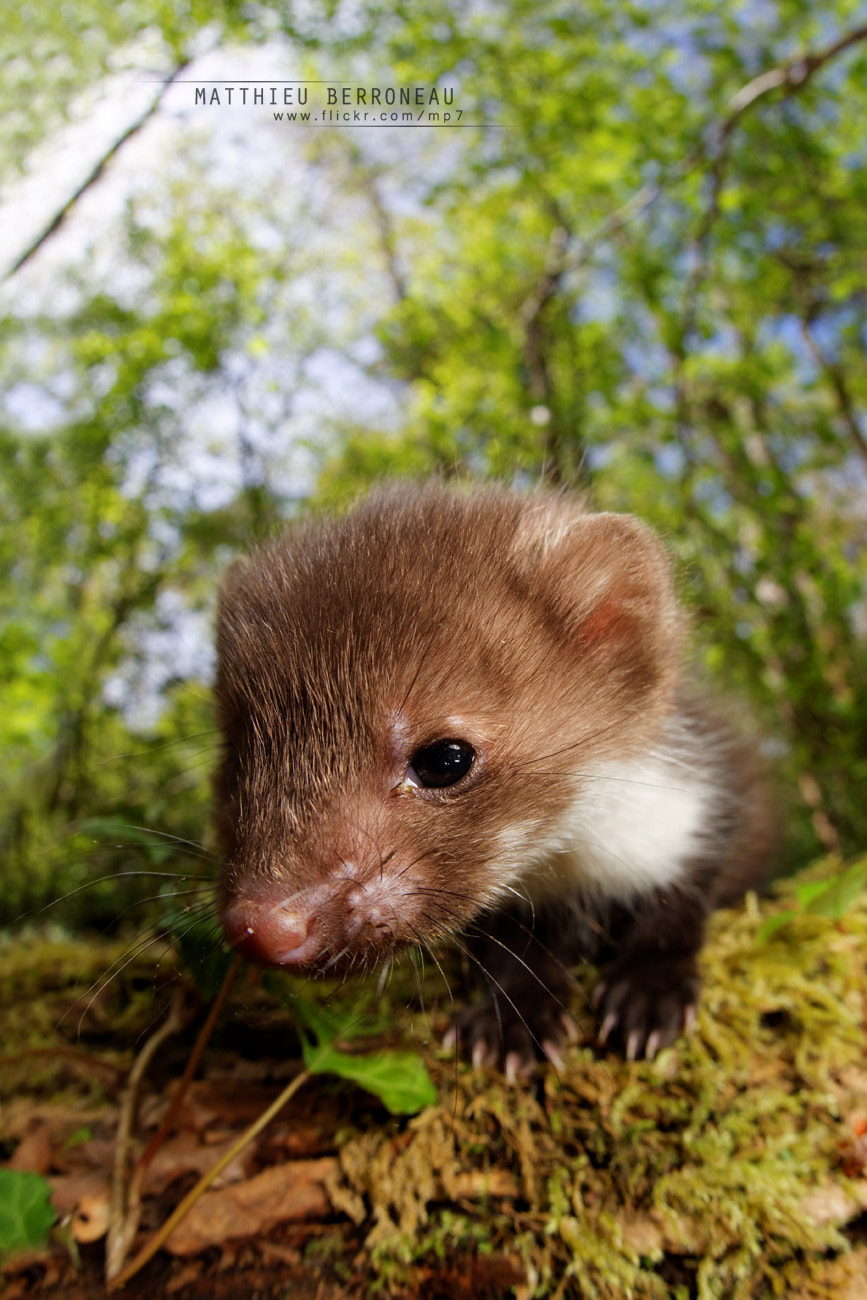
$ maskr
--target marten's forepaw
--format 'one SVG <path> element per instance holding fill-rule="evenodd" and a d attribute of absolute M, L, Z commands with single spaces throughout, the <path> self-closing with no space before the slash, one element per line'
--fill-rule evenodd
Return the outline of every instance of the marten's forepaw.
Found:
<path fill-rule="evenodd" d="M 537 997 L 531 1002 L 516 998 L 509 1004 L 492 995 L 460 1012 L 455 1018 L 444 1040 L 444 1046 L 451 1048 L 458 1046 L 469 1055 L 475 1068 L 499 1065 L 504 1071 L 509 1082 L 513 1083 L 533 1072 L 540 1059 L 547 1059 L 558 1069 L 563 1063 L 562 1053 L 567 1042 L 576 1036 L 577 1028 L 569 1013 L 557 997 Z"/>
<path fill-rule="evenodd" d="M 700 979 L 693 956 L 673 958 L 655 957 L 652 961 L 644 956 L 639 960 L 627 958 L 611 965 L 595 988 L 592 1000 L 599 1016 L 599 1043 L 615 1042 L 620 1045 L 629 1061 L 643 1056 L 651 1060 L 659 1050 L 672 1044 L 681 1034 L 690 1032 L 694 1026 L 700 990 Z"/>

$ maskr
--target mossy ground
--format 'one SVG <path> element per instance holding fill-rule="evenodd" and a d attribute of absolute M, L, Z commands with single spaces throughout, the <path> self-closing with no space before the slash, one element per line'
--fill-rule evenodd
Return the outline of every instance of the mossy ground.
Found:
<path fill-rule="evenodd" d="M 764 943 L 758 937 L 765 916 L 792 903 L 790 885 L 774 903 L 747 902 L 745 908 L 716 916 L 704 958 L 705 994 L 695 1033 L 651 1062 L 628 1064 L 588 1047 L 573 1049 L 562 1071 L 547 1070 L 537 1087 L 510 1088 L 497 1075 L 482 1076 L 442 1059 L 436 1074 L 443 1105 L 412 1120 L 399 1142 L 381 1133 L 358 1133 L 339 1152 L 342 1182 L 333 1194 L 357 1221 L 371 1223 L 367 1243 L 383 1275 L 410 1281 L 414 1265 L 429 1251 L 502 1250 L 522 1263 L 518 1296 L 661 1297 L 867 1296 L 867 1251 L 857 1246 L 867 1235 L 864 1127 L 867 1122 L 867 897 L 862 896 L 840 920 L 798 914 Z M 477 1191 L 488 1180 L 494 1194 L 468 1209 L 460 1194 L 472 1170 Z"/>
<path fill-rule="evenodd" d="M 748 1300 L 779 1296 L 856 1300 L 867 1296 L 867 1017 L 867 896 L 861 895 L 840 918 L 798 914 L 763 943 L 758 935 L 765 917 L 792 904 L 792 885 L 777 898 L 717 916 L 703 958 L 705 993 L 695 1033 L 651 1062 L 628 1064 L 589 1045 L 571 1047 L 564 1066 L 513 1088 L 497 1072 L 478 1073 L 436 1047 L 447 1017 L 446 1003 L 424 1013 L 404 1008 L 394 988 L 390 994 L 397 1034 L 418 1047 L 438 1088 L 439 1102 L 408 1121 L 387 1116 L 346 1085 L 314 1080 L 308 1089 L 342 1090 L 330 1149 L 339 1159 L 328 1186 L 335 1212 L 328 1235 L 330 1263 L 322 1259 L 321 1238 L 312 1233 L 300 1267 L 321 1278 L 328 1269 L 354 1294 L 442 1296 L 591 1297 L 607 1300 L 652 1297 Z M 22 1054 L 60 1041 L 57 1024 L 69 1004 L 69 971 L 88 980 L 106 968 L 106 952 L 30 941 L 0 948 L 5 1091 L 48 1099 L 77 1092 L 90 1105 L 113 1092 L 112 1069 L 125 1070 L 155 1014 L 152 965 L 140 958 L 98 1004 L 103 1026 L 72 1051 L 89 1052 L 109 1069 L 75 1070 L 73 1056 Z M 234 1026 L 244 1018 L 236 1003 Z"/>

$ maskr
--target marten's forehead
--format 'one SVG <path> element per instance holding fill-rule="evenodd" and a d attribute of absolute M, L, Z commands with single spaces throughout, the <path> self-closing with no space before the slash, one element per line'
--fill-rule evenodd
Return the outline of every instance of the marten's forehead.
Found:
<path fill-rule="evenodd" d="M 245 619 L 243 638 L 236 635 L 228 643 L 222 662 L 225 675 L 246 698 L 283 710 L 291 709 L 306 721 L 349 710 L 371 713 L 379 706 L 392 712 L 406 704 L 416 710 L 429 703 L 445 713 L 468 707 L 467 700 L 500 700 L 527 666 L 528 644 L 518 638 L 518 617 L 468 622 L 462 611 L 444 606 L 439 617 L 433 617 L 429 606 L 415 616 L 411 605 L 391 606 L 386 601 L 367 619 L 343 605 L 325 605 L 315 610 L 302 606 L 294 619 L 291 607 L 282 609 L 280 621 Z"/>
<path fill-rule="evenodd" d="M 496 720 L 509 715 L 530 655 L 526 626 L 521 634 L 520 602 L 504 588 L 496 599 L 490 587 L 469 600 L 466 585 L 458 595 L 431 581 L 416 598 L 386 582 L 375 590 L 358 575 L 343 573 L 320 582 L 315 599 L 308 571 L 282 580 L 247 571 L 243 590 L 236 584 L 222 604 L 217 696 L 235 709 L 236 725 L 269 764 L 290 759 L 300 774 L 306 763 L 333 776 L 394 758 L 397 724 L 419 743 L 456 730 L 453 718 L 473 718 L 487 735 Z"/>
<path fill-rule="evenodd" d="M 263 554 L 224 595 L 221 612 L 220 652 L 246 660 L 252 668 L 264 654 L 266 674 L 274 666 L 291 679 L 312 679 L 361 671 L 373 675 L 415 672 L 420 660 L 435 668 L 433 657 L 449 656 L 450 665 L 489 660 L 498 648 L 514 642 L 518 622 L 527 620 L 528 598 L 499 566 L 477 573 L 447 559 L 441 564 L 379 564 L 372 568 L 334 562 L 334 556 L 321 556 L 318 564 L 292 564 L 292 553 Z"/>

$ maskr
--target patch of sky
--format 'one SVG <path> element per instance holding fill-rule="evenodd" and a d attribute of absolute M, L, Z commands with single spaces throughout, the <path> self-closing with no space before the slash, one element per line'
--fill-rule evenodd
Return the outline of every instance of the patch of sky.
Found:
<path fill-rule="evenodd" d="M 680 444 L 673 442 L 666 442 L 654 448 L 652 454 L 657 471 L 665 478 L 674 481 L 679 480 L 685 472 L 687 461 L 685 450 Z"/>
<path fill-rule="evenodd" d="M 63 423 L 67 415 L 67 408 L 42 385 L 27 381 L 22 381 L 12 386 L 3 397 L 3 407 L 8 416 L 22 431 L 30 433 L 42 433 Z"/>
<path fill-rule="evenodd" d="M 636 376 L 644 382 L 658 384 L 666 379 L 670 373 L 671 363 L 667 350 L 651 333 L 649 335 L 635 342 L 624 341 L 621 348 L 622 354 L 632 376 Z M 671 398 L 664 395 L 669 391 L 665 388 L 658 388 L 659 395 L 668 409 L 671 405 Z"/>
<path fill-rule="evenodd" d="M 613 462 L 616 452 L 614 444 L 609 443 L 605 444 L 594 444 L 587 447 L 585 453 L 585 461 L 589 472 L 598 471 L 606 468 Z"/>
<path fill-rule="evenodd" d="M 152 731 L 161 716 L 166 689 L 174 682 L 193 680 L 209 685 L 213 679 L 215 658 L 212 642 L 212 611 L 190 609 L 181 593 L 168 589 L 158 595 L 154 609 L 148 614 L 135 616 L 124 635 L 129 651 L 103 686 L 103 698 L 107 704 L 121 712 L 132 733 L 145 735 Z"/>
<path fill-rule="evenodd" d="M 713 477 L 698 480 L 694 485 L 692 491 L 697 500 L 701 502 L 718 518 L 722 518 L 726 516 L 733 506 L 733 498 L 720 479 Z"/>
<path fill-rule="evenodd" d="M 622 291 L 613 272 L 602 269 L 594 270 L 583 277 L 580 289 L 570 311 L 571 318 L 577 323 L 586 322 L 596 322 L 607 324 L 614 320 L 622 306 Z"/>
<path fill-rule="evenodd" d="M 761 70 L 767 45 L 780 36 L 781 22 L 777 0 L 734 0 L 716 9 L 696 6 L 692 12 L 684 13 L 681 5 L 675 9 L 665 0 L 638 0 L 633 9 L 647 16 L 647 26 L 629 25 L 625 38 L 634 43 L 642 54 L 652 53 L 657 60 L 673 55 L 668 60 L 668 74 L 676 88 L 686 93 L 705 94 L 713 85 L 714 71 L 710 55 L 714 52 L 732 46 L 732 34 L 728 28 L 733 24 L 750 33 L 751 41 L 741 43 L 747 75 Z"/>
<path fill-rule="evenodd" d="M 648 61 L 657 65 L 665 59 L 667 73 L 673 86 L 684 94 L 704 94 L 712 81 L 712 68 L 703 56 L 696 37 L 695 20 L 686 16 L 665 14 L 666 5 L 658 0 L 641 0 L 633 7 L 636 13 L 644 11 L 648 20 L 645 25 L 627 23 L 620 37 Z"/>
<path fill-rule="evenodd" d="M 370 19 L 364 0 L 338 0 L 337 4 L 328 7 L 328 37 L 331 42 L 348 41 L 364 35 Z M 316 0 L 294 0 L 291 9 L 291 26 L 301 37 L 314 41 L 323 36 L 323 6 Z M 380 21 L 386 21 L 384 14 Z"/>
<path fill-rule="evenodd" d="M 706 337 L 697 343 L 696 351 L 706 358 L 734 359 L 738 355 L 739 349 L 738 333 L 734 325 L 720 325 Z"/>
<path fill-rule="evenodd" d="M 398 394 L 375 378 L 371 378 L 352 357 L 341 351 L 322 348 L 309 357 L 303 367 L 305 378 L 327 395 L 329 404 L 339 418 L 360 420 L 364 423 L 380 423 L 384 420 L 391 424 L 396 421 L 400 413 Z M 306 401 L 316 401 L 321 414 L 321 407 L 312 394 L 303 390 L 299 395 L 298 410 L 302 410 Z"/>
<path fill-rule="evenodd" d="M 822 355 L 830 361 L 838 360 L 842 333 L 861 321 L 862 310 L 846 304 L 816 316 L 811 325 L 811 332 Z"/>

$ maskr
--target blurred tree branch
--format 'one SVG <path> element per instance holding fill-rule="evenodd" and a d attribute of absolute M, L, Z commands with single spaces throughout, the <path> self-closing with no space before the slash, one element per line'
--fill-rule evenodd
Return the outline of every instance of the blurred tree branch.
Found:
<path fill-rule="evenodd" d="M 100 179 L 109 163 L 125 144 L 139 132 L 157 111 L 167 91 L 189 65 L 190 60 L 186 60 L 177 66 L 168 78 L 161 83 L 159 91 L 150 104 L 126 129 L 112 144 L 97 162 L 90 172 L 40 232 L 36 236 L 3 277 L 7 281 L 30 260 L 46 242 L 62 225 L 81 197 Z"/>

